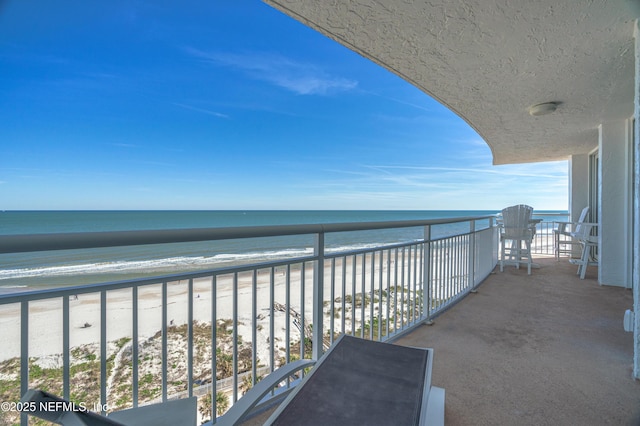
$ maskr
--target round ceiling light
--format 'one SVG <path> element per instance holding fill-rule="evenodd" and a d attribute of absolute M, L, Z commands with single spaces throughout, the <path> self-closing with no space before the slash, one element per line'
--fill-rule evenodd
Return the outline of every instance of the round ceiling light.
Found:
<path fill-rule="evenodd" d="M 557 102 L 546 102 L 548 103 L 543 103 L 535 105 L 530 107 L 529 110 L 530 115 L 535 116 L 547 115 L 556 111 L 558 104 Z"/>

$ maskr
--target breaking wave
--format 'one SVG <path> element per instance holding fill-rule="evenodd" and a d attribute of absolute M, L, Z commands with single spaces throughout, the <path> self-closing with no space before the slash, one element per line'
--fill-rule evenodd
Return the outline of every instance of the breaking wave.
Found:
<path fill-rule="evenodd" d="M 292 248 L 288 249 L 269 250 L 239 253 L 223 253 L 210 256 L 179 256 L 156 259 L 130 260 L 94 261 L 72 264 L 41 265 L 30 267 L 0 269 L 0 280 L 63 276 L 72 276 L 90 274 L 119 274 L 146 273 L 168 271 L 180 271 L 204 269 L 237 264 L 298 257 L 309 256 L 313 254 L 313 248 Z M 334 253 L 373 248 L 380 244 L 356 244 L 327 248 L 327 253 Z"/>

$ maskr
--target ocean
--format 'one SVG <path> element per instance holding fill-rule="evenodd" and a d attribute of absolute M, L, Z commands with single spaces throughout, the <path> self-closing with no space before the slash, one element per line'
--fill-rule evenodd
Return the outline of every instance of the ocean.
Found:
<path fill-rule="evenodd" d="M 312 236 L 290 236 L 288 237 L 244 239 L 218 241 L 94 249 L 10 254 L 0 255 L 0 293 L 28 291 L 35 289 L 114 281 L 186 271 L 203 270 L 252 262 L 260 262 L 286 257 L 294 257 L 312 253 Z M 278 225 L 415 220 L 492 215 L 499 211 L 476 210 L 378 211 L 371 210 L 353 211 L 260 211 L 256 210 L 235 211 L 0 211 L 0 239 L 3 235 L 55 233 L 95 232 Z M 368 247 L 381 244 L 413 241 L 421 238 L 422 228 L 398 229 L 327 234 L 325 243 L 329 252 Z M 468 223 L 435 226 L 432 232 L 433 238 L 467 230 Z M 545 220 L 566 220 L 567 212 L 557 211 L 536 212 Z"/>

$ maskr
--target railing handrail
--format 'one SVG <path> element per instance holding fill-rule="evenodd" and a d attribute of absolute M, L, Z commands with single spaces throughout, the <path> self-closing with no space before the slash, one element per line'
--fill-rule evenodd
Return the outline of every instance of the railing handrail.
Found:
<path fill-rule="evenodd" d="M 105 231 L 97 232 L 0 235 L 0 254 L 43 251 L 82 249 L 157 244 L 221 240 L 296 235 L 328 233 L 400 228 L 456 223 L 493 218 L 494 215 L 422 220 L 336 223 L 316 224 L 282 225 L 177 229 L 131 231 Z"/>

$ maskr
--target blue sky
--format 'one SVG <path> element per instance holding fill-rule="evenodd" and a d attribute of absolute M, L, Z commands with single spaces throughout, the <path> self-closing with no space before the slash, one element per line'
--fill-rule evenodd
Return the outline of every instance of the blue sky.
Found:
<path fill-rule="evenodd" d="M 567 162 L 499 166 L 493 166 L 489 148 L 463 120 L 405 81 L 257 0 L 193 2 L 120 1 L 100 2 L 14 0 L 0 3 L 0 84 L 0 210 L 25 209 L 499 209 L 509 204 L 526 203 L 538 209 L 567 209 Z"/>

